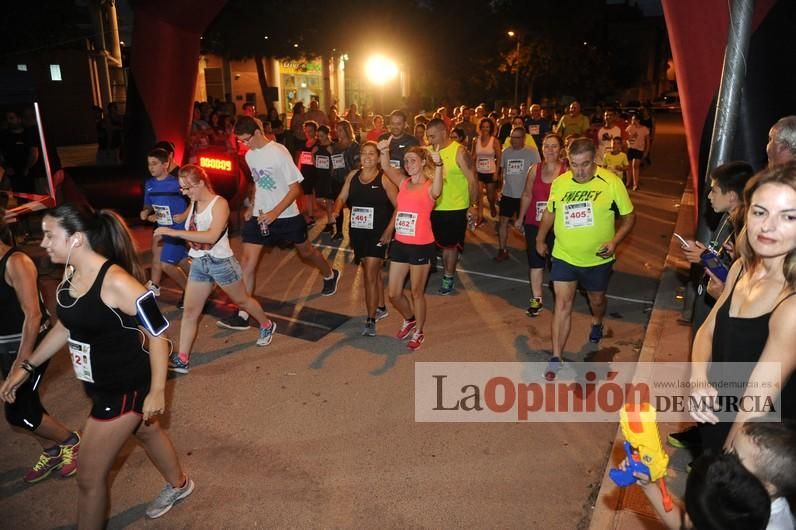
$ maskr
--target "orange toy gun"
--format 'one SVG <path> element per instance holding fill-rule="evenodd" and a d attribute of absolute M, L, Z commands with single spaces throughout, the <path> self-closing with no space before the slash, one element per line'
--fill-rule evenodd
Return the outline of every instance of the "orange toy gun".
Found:
<path fill-rule="evenodd" d="M 635 404 L 627 403 L 620 412 L 620 425 L 626 440 L 624 444 L 628 465 L 625 469 L 613 469 L 609 471 L 609 476 L 620 487 L 624 487 L 634 484 L 637 480 L 633 473 L 638 472 L 649 476 L 651 481 L 657 482 L 661 491 L 664 508 L 666 512 L 671 511 L 673 506 L 671 497 L 666 487 L 664 478 L 667 474 L 668 456 L 663 450 L 656 423 L 656 411 L 649 403 Z"/>

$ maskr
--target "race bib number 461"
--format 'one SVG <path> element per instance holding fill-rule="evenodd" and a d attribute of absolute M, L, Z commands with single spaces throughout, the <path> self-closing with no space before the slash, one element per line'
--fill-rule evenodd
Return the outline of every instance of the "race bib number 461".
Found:
<path fill-rule="evenodd" d="M 373 230 L 374 210 L 372 207 L 361 207 L 353 206 L 351 209 L 351 228 Z"/>
<path fill-rule="evenodd" d="M 592 205 L 591 201 L 584 201 L 582 202 L 568 203 L 563 205 L 564 207 L 564 222 L 566 228 L 580 228 L 593 226 L 594 220 Z"/>

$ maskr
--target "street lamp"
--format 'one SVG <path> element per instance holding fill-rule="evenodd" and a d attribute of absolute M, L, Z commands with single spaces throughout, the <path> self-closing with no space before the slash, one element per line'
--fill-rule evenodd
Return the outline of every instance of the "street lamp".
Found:
<path fill-rule="evenodd" d="M 379 107 L 383 112 L 384 89 L 384 85 L 397 77 L 399 72 L 397 64 L 393 61 L 382 55 L 373 55 L 367 61 L 365 67 L 366 76 L 370 82 L 379 87 Z"/>
<path fill-rule="evenodd" d="M 519 36 L 512 30 L 508 30 L 507 35 L 511 38 L 516 38 L 516 48 L 515 71 L 514 103 L 516 107 L 518 104 L 518 91 L 520 59 L 520 40 Z"/>

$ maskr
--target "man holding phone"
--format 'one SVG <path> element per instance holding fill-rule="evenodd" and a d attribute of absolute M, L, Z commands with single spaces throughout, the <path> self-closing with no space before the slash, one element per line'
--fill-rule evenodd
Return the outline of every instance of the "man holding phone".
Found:
<path fill-rule="evenodd" d="M 593 142 L 587 138 L 580 138 L 573 141 L 568 151 L 570 170 L 556 178 L 551 185 L 550 194 L 536 238 L 536 250 L 542 257 L 548 253 L 546 238 L 550 229 L 554 229 L 556 243 L 552 252 L 552 270 L 550 276 L 556 296 L 552 327 L 552 355 L 546 377 L 552 376 L 560 367 L 562 354 L 569 334 L 574 297 L 579 284 L 587 291 L 592 313 L 592 323 L 589 339 L 591 343 L 599 343 L 603 336 L 603 320 L 606 310 L 606 292 L 615 259 L 616 248 L 631 230 L 635 220 L 632 203 L 622 180 L 609 170 L 597 166 L 595 162 L 596 150 Z M 615 218 L 618 213 L 621 220 L 619 228 L 615 229 Z"/>

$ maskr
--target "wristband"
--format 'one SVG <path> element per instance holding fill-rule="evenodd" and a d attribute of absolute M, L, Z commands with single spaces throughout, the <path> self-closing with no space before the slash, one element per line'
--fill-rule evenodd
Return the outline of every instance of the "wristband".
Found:
<path fill-rule="evenodd" d="M 440 163 L 435 163 L 433 164 L 437 167 L 442 167 L 444 165 L 441 161 Z"/>
<path fill-rule="evenodd" d="M 29 361 L 26 360 L 19 363 L 20 368 L 32 375 L 33 375 L 37 367 L 33 366 Z"/>

